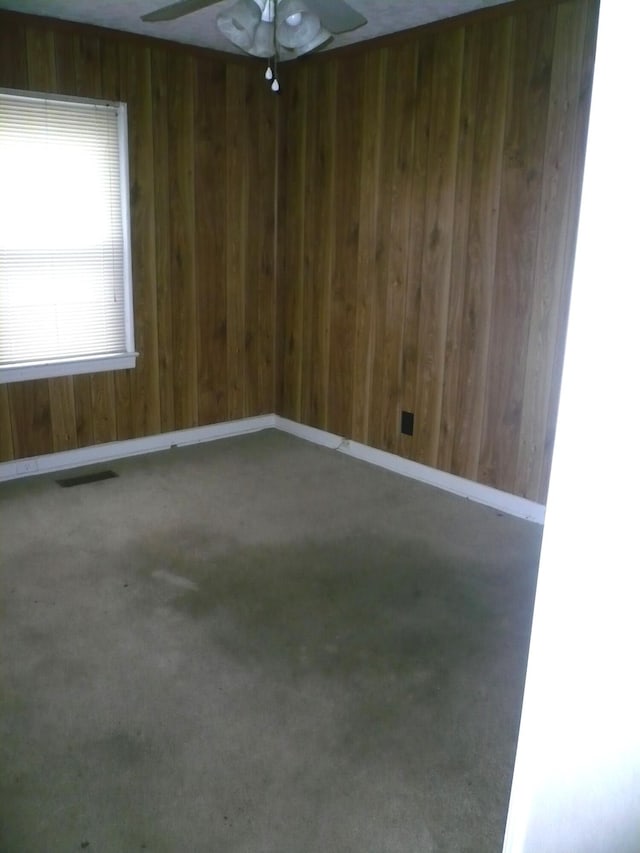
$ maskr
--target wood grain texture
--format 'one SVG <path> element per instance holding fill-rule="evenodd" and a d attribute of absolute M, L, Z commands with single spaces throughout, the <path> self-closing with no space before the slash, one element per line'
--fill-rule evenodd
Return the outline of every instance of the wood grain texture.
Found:
<path fill-rule="evenodd" d="M 0 389 L 0 457 L 7 460 L 271 412 L 275 409 L 275 271 L 274 267 L 275 133 L 276 101 L 263 85 L 255 65 L 231 63 L 207 52 L 146 41 L 78 25 L 61 27 L 35 18 L 0 13 L 0 86 L 29 90 L 126 101 L 128 108 L 132 257 L 136 348 L 140 354 L 135 370 L 13 384 Z"/>
<path fill-rule="evenodd" d="M 446 427 L 451 437 L 451 457 L 445 470 L 463 476 L 472 471 L 477 478 L 481 439 L 481 428 L 487 384 L 487 362 L 491 331 L 490 322 L 494 289 L 502 158 L 509 77 L 503 71 L 511 64 L 513 22 L 507 19 L 488 30 L 482 27 L 470 34 L 470 50 L 474 39 L 479 39 L 478 68 L 473 67 L 470 73 L 478 74 L 478 84 L 475 97 L 472 169 L 467 176 L 469 183 L 469 218 L 466 243 L 460 249 L 460 261 L 458 285 L 462 307 L 459 336 L 457 383 L 451 378 L 446 392 L 455 396 L 455 407 Z"/>
<path fill-rule="evenodd" d="M 31 381 L 11 384 L 8 389 L 9 406 L 13 444 L 18 457 L 35 456 L 50 453 L 54 451 L 49 390 L 46 382 Z"/>
<path fill-rule="evenodd" d="M 582 142 L 587 136 L 590 102 L 595 56 L 595 49 L 598 21 L 598 5 L 590 2 L 587 6 L 583 59 L 579 70 L 577 116 L 574 145 L 571 154 L 572 188 L 581 187 L 584 168 L 585 148 Z M 548 484 L 551 466 L 565 346 L 565 334 L 557 334 L 554 344 L 554 354 L 551 372 L 551 393 L 549 399 L 549 414 L 547 420 L 540 481 Z M 564 213 L 567 232 L 572 235 L 577 232 L 580 207 L 580 197 L 578 192 L 573 192 L 569 194 L 567 209 Z M 575 254 L 575 240 L 569 239 L 562 249 L 562 265 L 558 274 L 564 278 L 572 278 Z M 564 290 L 560 293 L 559 304 L 559 323 L 561 328 L 569 310 L 570 291 Z M 562 33 L 562 10 L 559 10 L 559 33 Z M 575 97 L 575 89 L 571 97 Z"/>
<path fill-rule="evenodd" d="M 422 292 L 423 236 L 426 225 L 426 200 L 429 141 L 430 135 L 434 64 L 436 39 L 430 38 L 416 44 L 417 61 L 415 89 L 416 89 L 414 124 L 413 162 L 410 166 L 410 194 L 408 198 L 410 211 L 410 231 L 407 247 L 407 283 L 404 308 L 400 382 L 400 410 L 414 411 L 417 392 L 419 345 Z M 405 456 L 410 454 L 414 441 L 412 437 L 401 434 L 397 436 L 397 452 Z M 396 411 L 395 430 L 397 435 L 398 420 Z"/>
<path fill-rule="evenodd" d="M 372 417 L 371 397 L 377 327 L 376 294 L 374 287 L 377 263 L 377 235 L 380 186 L 380 171 L 383 161 L 382 151 L 383 135 L 379 129 L 384 126 L 385 104 L 385 82 L 388 56 L 386 52 L 367 54 L 364 60 L 364 80 L 362 84 L 362 121 L 360 126 L 362 138 L 360 173 L 359 228 L 355 288 L 356 310 L 354 340 L 353 383 L 353 397 L 350 413 L 353 437 L 365 444 L 371 443 L 375 423 Z"/>
<path fill-rule="evenodd" d="M 362 137 L 359 129 L 362 118 L 362 84 L 364 71 L 362 63 L 346 61 L 337 68 L 336 82 L 334 144 L 336 151 L 345 152 L 343 175 L 336 175 L 335 194 L 337 215 L 333 216 L 334 242 L 334 256 L 346 258 L 344 264 L 334 265 L 330 284 L 329 351 L 329 366 L 328 379 L 334 402 L 327 412 L 327 427 L 332 432 L 343 435 L 349 427 L 351 404 L 353 393 L 353 369 L 356 308 L 356 298 L 352 283 L 357 274 L 357 249 L 359 238 L 360 212 Z"/>
<path fill-rule="evenodd" d="M 171 212 L 169 179 L 170 175 L 168 85 L 168 59 L 165 51 L 154 49 L 151 54 L 153 142 L 154 198 L 155 254 L 157 327 L 158 333 L 158 385 L 160 416 L 160 432 L 173 431 L 175 427 L 173 368 L 173 336 L 171 294 L 171 249 L 168 237 L 170 232 Z"/>
<path fill-rule="evenodd" d="M 485 395 L 479 473 L 482 482 L 495 486 L 503 482 L 515 482 L 518 446 L 522 424 L 525 361 L 535 292 L 538 284 L 535 279 L 535 258 L 540 218 L 541 192 L 545 162 L 544 157 L 555 27 L 556 9 L 551 8 L 514 19 L 512 62 L 504 142 L 499 209 L 496 263 L 492 305 L 491 328 L 500 332 L 490 337 L 487 370 L 487 391 Z"/>
<path fill-rule="evenodd" d="M 161 432 L 160 421 L 157 295 L 155 204 L 155 175 L 153 153 L 153 132 L 151 64 L 150 50 L 146 49 L 128 53 L 126 65 L 122 70 L 127 79 L 127 109 L 137 117 L 129 132 L 129 168 L 135 179 L 131 182 L 130 207 L 132 250 L 132 272 L 135 290 L 136 310 L 134 316 L 136 349 L 140 352 L 136 369 L 130 372 L 130 389 L 134 436 L 142 436 Z"/>
<path fill-rule="evenodd" d="M 0 456 L 5 460 L 275 411 L 288 417 L 535 500 L 546 499 L 567 320 L 597 25 L 598 0 L 531 0 L 470 19 L 341 55 L 315 57 L 281 68 L 282 97 L 274 99 L 253 64 L 227 63 L 217 55 L 81 27 L 55 27 L 32 18 L 0 14 L 0 86 L 108 98 L 128 102 L 136 343 L 141 355 L 136 370 L 10 385 L 0 389 Z M 399 435 L 401 410 L 416 412 L 415 435 Z"/>
<path fill-rule="evenodd" d="M 252 370 L 254 398 L 248 402 L 250 407 L 260 411 L 274 410 L 276 387 L 276 355 L 278 344 L 276 336 L 277 298 L 276 260 L 277 256 L 277 206 L 278 202 L 277 171 L 277 104 L 275 110 L 272 101 L 260 94 L 257 104 L 258 126 L 258 148 L 262 154 L 252 159 L 253 178 L 252 185 L 252 194 L 258 213 L 257 219 L 263 226 L 258 235 L 257 244 L 257 262 L 254 272 L 257 289 L 257 326 L 255 333 L 257 360 L 257 370 Z M 253 69 L 246 69 L 245 73 L 253 75 Z"/>
<path fill-rule="evenodd" d="M 49 394 L 51 406 L 51 417 L 53 437 L 53 448 L 55 452 L 74 449 L 78 446 L 77 423 L 75 405 L 75 395 L 73 377 L 58 377 L 49 380 Z"/>
<path fill-rule="evenodd" d="M 581 63 L 569 61 L 572 56 L 580 56 L 584 50 L 588 12 L 586 5 L 571 4 L 558 7 L 555 34 L 554 54 L 557 58 L 552 71 L 545 146 L 546 158 L 541 195 L 541 218 L 549 218 L 561 225 L 556 229 L 540 229 L 535 258 L 536 299 L 533 304 L 526 357 L 522 421 L 516 472 L 518 488 L 524 489 L 530 482 L 535 489 L 542 479 L 545 456 L 555 420 L 554 398 L 545 391 L 554 381 L 554 365 L 557 341 L 562 338 L 557 327 L 566 311 L 562 293 L 554 283 L 569 273 L 568 260 L 572 257 L 570 237 L 575 227 L 575 197 L 569 191 L 573 173 L 566 162 L 572 163 L 575 147 L 568 149 L 564 139 L 574 140 L 581 135 L 578 123 L 580 114 Z"/>
<path fill-rule="evenodd" d="M 8 386 L 2 385 L 0 388 L 0 462 L 8 461 L 14 459 L 14 446 L 9 401 Z"/>
<path fill-rule="evenodd" d="M 277 305 L 281 346 L 277 374 L 278 388 L 277 401 L 278 411 L 293 416 L 300 411 L 302 396 L 302 378 L 304 355 L 302 347 L 304 323 L 303 314 L 305 299 L 305 255 L 302 241 L 288 239 L 288 228 L 290 219 L 280 216 L 280 210 L 285 208 L 285 200 L 289 200 L 289 217 L 294 212 L 302 218 L 295 221 L 294 233 L 297 237 L 305 231 L 304 219 L 306 183 L 305 156 L 307 148 L 307 103 L 308 69 L 302 66 L 299 74 L 290 80 L 292 87 L 286 113 L 280 110 L 278 114 L 280 148 L 283 160 L 287 165 L 287 170 L 280 173 L 277 236 L 279 248 L 278 261 L 279 276 L 292 285 L 278 291 Z"/>
<path fill-rule="evenodd" d="M 410 205 L 400 205 L 393 202 L 388 207 L 388 216 L 379 221 L 378 242 L 380 263 L 377 279 L 378 305 L 384 305 L 384 324 L 380 324 L 380 356 L 375 371 L 384 393 L 384 403 L 379 409 L 379 418 L 371 420 L 382 446 L 389 451 L 396 452 L 398 448 L 398 413 L 401 407 L 404 330 L 404 319 L 407 287 L 407 272 L 413 210 Z M 385 103 L 385 113 L 393 117 L 382 150 L 382 162 L 389 162 L 388 181 L 392 200 L 411 197 L 412 167 L 415 138 L 417 53 L 414 45 L 410 44 L 389 56 L 387 65 Z"/>
<path fill-rule="evenodd" d="M 26 35 L 27 27 L 23 22 L 15 22 L 12 26 L 6 25 L 0 25 L 0 77 L 7 88 L 28 88 L 27 49 Z"/>
<path fill-rule="evenodd" d="M 248 174 L 240 165 L 245 161 L 250 144 L 250 134 L 251 118 L 245 108 L 243 93 L 244 76 L 243 69 L 237 67 L 228 70 L 230 96 L 226 103 L 225 120 L 229 143 L 225 150 L 224 167 L 228 176 L 233 175 L 234 179 L 225 194 L 225 206 L 226 220 L 236 222 L 237 227 L 227 244 L 226 258 L 227 350 L 227 366 L 229 378 L 227 415 L 231 420 L 240 417 L 244 409 L 246 367 L 244 341 L 245 315 L 245 290 L 247 275 L 246 229 L 249 215 L 249 197 Z"/>
<path fill-rule="evenodd" d="M 416 387 L 416 421 L 415 448 L 428 465 L 436 466 L 440 429 L 449 301 L 452 284 L 451 270 L 454 251 L 456 180 L 459 155 L 460 109 L 464 51 L 464 30 L 453 30 L 438 38 L 434 50 L 434 56 L 426 183 L 426 210 L 421 279 L 423 283 L 419 319 L 419 339 L 421 343 L 418 359 L 418 375 Z"/>
<path fill-rule="evenodd" d="M 481 56 L 482 47 L 488 40 L 479 26 L 465 32 L 465 49 L 466 58 L 461 84 L 458 153 L 456 176 L 453 246 L 451 265 L 451 280 L 454 284 L 449 290 L 449 304 L 447 310 L 447 329 L 445 335 L 444 370 L 437 468 L 450 471 L 453 467 L 453 455 L 456 432 L 460 419 L 458 406 L 460 383 L 465 374 L 462 355 L 468 352 L 468 345 L 463 335 L 465 287 L 461 285 L 465 280 L 467 265 L 466 248 L 469 244 L 471 229 L 472 182 L 474 173 L 474 156 L 478 123 L 478 107 L 477 102 L 481 69 L 486 57 Z M 405 442 L 410 444 L 411 439 L 405 438 Z M 414 395 L 407 395 L 410 401 Z"/>
<path fill-rule="evenodd" d="M 226 344 L 225 223 L 226 169 L 219 168 L 225 157 L 224 134 L 226 111 L 223 104 L 200 96 L 220 84 L 224 71 L 223 67 L 207 66 L 196 69 L 195 84 L 197 88 L 194 121 L 194 168 L 200 178 L 195 188 L 195 275 L 197 286 L 198 337 L 197 342 L 197 391 L 199 419 L 208 422 L 224 421 L 227 415 L 227 402 L 226 383 L 216 383 L 216 376 L 226 372 Z M 164 320 L 169 326 L 170 337 L 171 312 L 167 311 Z M 166 129 L 162 137 L 164 146 L 167 136 Z"/>
<path fill-rule="evenodd" d="M 198 424 L 197 377 L 196 293 L 195 270 L 195 206 L 193 129 L 194 117 L 194 64 L 189 55 L 176 53 L 169 57 L 168 77 L 169 133 L 169 162 L 173 165 L 170 172 L 169 196 L 170 202 L 170 275 L 171 289 L 174 415 L 176 429 L 190 428 Z M 144 318 L 144 311 L 139 314 Z"/>
<path fill-rule="evenodd" d="M 595 37 L 596 0 L 571 0 L 510 6 L 489 17 L 411 35 L 398 44 L 320 60 L 282 72 L 279 234 L 287 249 L 278 256 L 279 333 L 284 341 L 277 409 L 282 415 L 534 500 L 545 501 L 570 291 Z M 401 410 L 416 412 L 414 436 L 400 436 Z"/>

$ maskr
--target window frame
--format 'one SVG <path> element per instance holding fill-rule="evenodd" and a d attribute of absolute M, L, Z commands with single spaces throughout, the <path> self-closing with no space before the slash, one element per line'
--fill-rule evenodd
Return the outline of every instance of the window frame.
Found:
<path fill-rule="evenodd" d="M 119 173 L 123 260 L 123 304 L 125 344 L 125 352 L 112 354 L 69 357 L 62 359 L 16 363 L 0 366 L 0 385 L 25 381 L 135 368 L 138 354 L 135 347 L 130 203 L 128 128 L 128 115 L 126 102 L 0 87 L 0 93 L 27 99 L 86 104 L 109 107 L 115 109 L 117 116 Z"/>

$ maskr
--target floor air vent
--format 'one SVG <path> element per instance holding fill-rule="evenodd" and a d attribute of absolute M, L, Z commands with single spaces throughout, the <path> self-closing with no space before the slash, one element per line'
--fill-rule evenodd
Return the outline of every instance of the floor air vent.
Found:
<path fill-rule="evenodd" d="M 84 475 L 62 479 L 56 481 L 61 487 L 66 488 L 87 484 L 118 477 L 118 474 L 110 470 L 100 471 Z"/>

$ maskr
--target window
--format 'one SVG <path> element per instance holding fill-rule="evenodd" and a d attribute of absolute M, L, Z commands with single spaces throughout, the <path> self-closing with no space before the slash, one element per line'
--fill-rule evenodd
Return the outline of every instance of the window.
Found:
<path fill-rule="evenodd" d="M 0 90 L 0 382 L 135 367 L 129 226 L 126 105 Z"/>

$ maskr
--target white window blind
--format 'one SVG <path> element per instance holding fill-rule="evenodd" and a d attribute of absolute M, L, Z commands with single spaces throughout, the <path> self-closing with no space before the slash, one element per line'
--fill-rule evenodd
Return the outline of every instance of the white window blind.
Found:
<path fill-rule="evenodd" d="M 126 109 L 124 105 L 0 92 L 0 381 L 133 366 L 135 358 L 132 325 L 126 149 Z"/>

